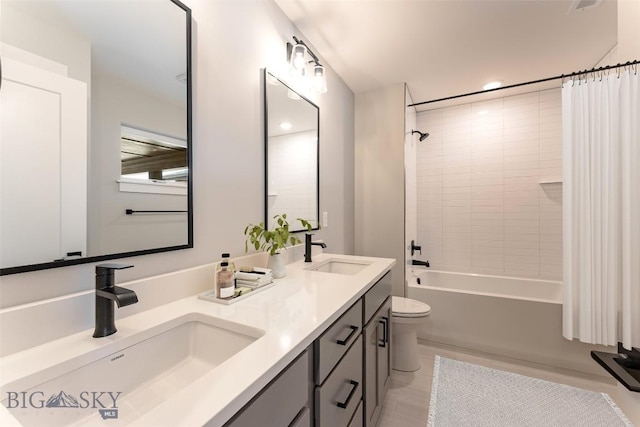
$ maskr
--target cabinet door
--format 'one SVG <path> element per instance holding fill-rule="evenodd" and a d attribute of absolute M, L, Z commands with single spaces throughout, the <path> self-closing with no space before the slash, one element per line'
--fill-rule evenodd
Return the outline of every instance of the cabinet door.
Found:
<path fill-rule="evenodd" d="M 365 390 L 364 401 L 365 425 L 369 427 L 376 425 L 383 405 L 386 393 L 390 385 L 391 369 L 391 321 L 391 301 L 389 297 L 374 315 L 369 323 L 364 329 L 364 364 Z"/>
<path fill-rule="evenodd" d="M 371 426 L 375 425 L 380 411 L 380 406 L 378 403 L 378 361 L 379 355 L 378 348 L 380 332 L 380 325 L 375 316 L 372 320 L 364 329 L 364 379 L 365 383 L 364 394 L 365 426 Z"/>
<path fill-rule="evenodd" d="M 377 351 L 378 355 L 377 362 L 377 381 L 378 403 L 381 407 L 384 402 L 384 399 L 390 385 L 391 371 L 391 298 L 389 298 L 381 308 L 376 317 L 380 329 L 382 334 L 378 342 Z"/>

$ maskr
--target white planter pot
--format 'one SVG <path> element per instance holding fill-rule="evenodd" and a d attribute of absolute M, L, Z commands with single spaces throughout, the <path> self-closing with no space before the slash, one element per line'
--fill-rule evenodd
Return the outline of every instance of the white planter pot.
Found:
<path fill-rule="evenodd" d="M 275 279 L 282 278 L 286 276 L 286 268 L 285 259 L 284 255 L 278 253 L 273 255 L 269 256 L 268 267 L 272 270 L 273 278 Z"/>

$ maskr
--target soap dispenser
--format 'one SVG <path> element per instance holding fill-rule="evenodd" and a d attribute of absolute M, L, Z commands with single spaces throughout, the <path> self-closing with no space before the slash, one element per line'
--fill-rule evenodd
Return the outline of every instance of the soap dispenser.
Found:
<path fill-rule="evenodd" d="M 228 262 L 224 261 L 220 265 L 221 269 L 216 273 L 216 297 L 220 299 L 225 299 L 233 297 L 235 291 L 234 280 L 234 272 L 228 269 Z"/>

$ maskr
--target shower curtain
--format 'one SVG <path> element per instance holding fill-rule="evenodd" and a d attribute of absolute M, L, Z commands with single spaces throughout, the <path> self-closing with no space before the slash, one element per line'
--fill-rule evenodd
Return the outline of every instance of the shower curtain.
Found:
<path fill-rule="evenodd" d="M 562 89 L 563 151 L 563 257 L 564 271 L 563 336 L 568 339 L 578 338 L 582 342 L 597 344 L 614 345 L 620 340 L 627 349 L 640 346 L 640 88 L 638 70 L 627 67 L 603 76 L 590 74 L 578 80 L 565 82 Z"/>

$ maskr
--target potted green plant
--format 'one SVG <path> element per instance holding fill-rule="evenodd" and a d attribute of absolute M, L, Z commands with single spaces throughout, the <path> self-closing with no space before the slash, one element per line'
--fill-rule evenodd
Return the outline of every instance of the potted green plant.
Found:
<path fill-rule="evenodd" d="M 273 230 L 268 230 L 263 221 L 258 224 L 250 224 L 245 228 L 244 233 L 246 237 L 245 244 L 245 252 L 248 252 L 249 246 L 253 247 L 256 250 L 261 250 L 269 253 L 269 266 L 272 270 L 273 278 L 280 278 L 286 276 L 286 267 L 281 251 L 286 249 L 287 245 L 294 245 L 302 242 L 295 234 L 290 233 L 289 228 L 290 226 L 285 213 L 280 215 L 275 215 L 274 218 L 276 225 Z M 301 218 L 296 218 L 308 231 L 312 229 L 310 222 Z"/>

